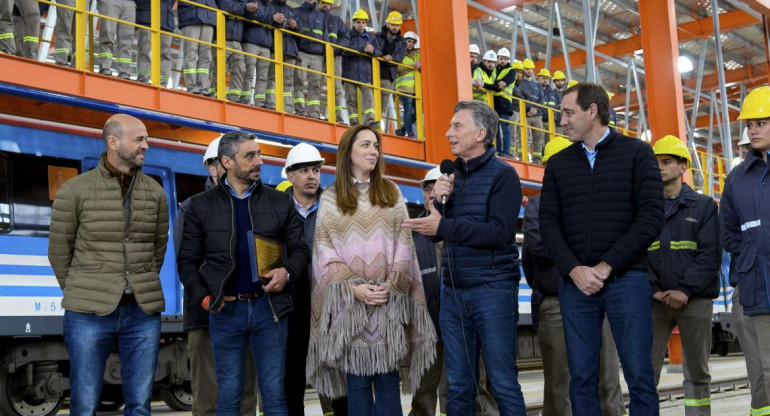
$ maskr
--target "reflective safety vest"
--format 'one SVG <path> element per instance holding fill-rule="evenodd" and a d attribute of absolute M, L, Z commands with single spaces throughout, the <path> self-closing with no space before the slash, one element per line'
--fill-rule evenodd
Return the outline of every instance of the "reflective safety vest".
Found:
<path fill-rule="evenodd" d="M 399 66 L 398 69 L 399 75 L 395 82 L 395 89 L 400 92 L 411 93 L 411 94 L 415 93 L 415 77 L 416 69 L 408 70 Z M 407 53 L 402 61 L 404 65 L 412 66 L 421 60 L 421 56 L 419 51 L 415 50 L 411 54 Z M 402 73 L 403 71 L 407 72 Z"/>
<path fill-rule="evenodd" d="M 506 99 L 508 102 L 512 102 L 513 91 L 515 86 L 515 80 L 514 83 L 508 84 L 501 92 L 505 94 L 502 98 Z M 513 68 L 509 66 L 504 69 L 497 75 L 496 80 L 499 81 L 503 80 Z"/>
<path fill-rule="evenodd" d="M 492 71 L 489 75 L 483 70 L 480 64 L 475 70 L 472 78 L 473 80 L 480 79 L 482 80 L 484 84 L 494 84 L 496 79 L 496 70 Z M 487 89 L 479 89 L 473 88 L 473 94 L 474 100 L 478 101 L 487 102 Z"/>

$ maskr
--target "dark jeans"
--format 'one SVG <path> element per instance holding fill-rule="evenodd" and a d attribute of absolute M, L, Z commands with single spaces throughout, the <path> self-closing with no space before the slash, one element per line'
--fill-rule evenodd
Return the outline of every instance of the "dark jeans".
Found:
<path fill-rule="evenodd" d="M 377 374 L 370 376 L 358 376 L 347 373 L 348 409 L 348 416 L 399 416 L 403 415 L 401 407 L 399 387 L 399 374 L 397 369 L 389 373 Z M 374 397 L 371 391 L 374 385 Z"/>
<path fill-rule="evenodd" d="M 630 271 L 624 275 L 606 282 L 603 289 L 596 295 L 586 296 L 571 282 L 561 281 L 559 295 L 570 374 L 570 397 L 574 416 L 601 416 L 598 388 L 600 351 L 603 321 L 606 314 L 618 352 L 624 375 L 630 391 L 630 414 L 637 416 L 658 416 L 659 404 L 651 359 L 652 333 L 651 291 L 646 273 L 638 271 Z"/>
<path fill-rule="evenodd" d="M 415 99 L 410 97 L 400 96 L 404 111 L 403 119 L 404 127 L 404 131 L 406 135 L 414 135 L 413 124 L 416 120 L 416 112 Z"/>
<path fill-rule="evenodd" d="M 500 154 L 510 154 L 511 148 L 511 124 L 504 121 L 499 121 L 500 128 L 498 131 L 496 137 L 496 151 Z M 512 114 L 498 114 L 499 118 L 505 120 L 510 120 Z"/>
<path fill-rule="evenodd" d="M 465 416 L 475 414 L 474 407 L 478 369 L 478 359 L 477 340 L 479 341 L 483 359 L 491 384 L 493 397 L 497 403 L 501 415 L 526 416 L 526 410 L 523 396 L 519 382 L 516 361 L 518 311 L 518 281 L 508 280 L 484 284 L 468 288 L 445 287 L 442 291 L 440 318 L 440 326 L 444 344 L 446 370 L 449 383 L 447 414 L 451 416 Z"/>
<path fill-rule="evenodd" d="M 243 386 L 245 355 L 251 342 L 251 349 L 256 367 L 260 396 L 262 397 L 265 416 L 279 415 L 283 416 L 288 415 L 287 404 L 284 393 L 285 361 L 287 334 L 287 317 L 275 324 L 273 314 L 266 295 L 254 300 L 227 302 L 221 312 L 211 314 L 209 320 L 210 326 L 209 331 L 211 338 L 217 377 L 218 392 L 217 403 L 217 416 L 239 416 Z"/>
<path fill-rule="evenodd" d="M 156 368 L 160 343 L 160 333 L 161 321 L 159 313 L 150 314 L 144 313 L 136 302 L 121 305 L 110 314 L 105 316 L 69 311 L 65 311 L 63 328 L 66 348 L 70 359 L 70 375 L 71 397 L 70 412 L 74 415 L 95 415 L 100 401 L 100 395 L 107 361 L 116 340 L 121 364 L 121 374 L 123 393 L 125 401 L 124 415 L 150 415 L 153 382 Z"/>

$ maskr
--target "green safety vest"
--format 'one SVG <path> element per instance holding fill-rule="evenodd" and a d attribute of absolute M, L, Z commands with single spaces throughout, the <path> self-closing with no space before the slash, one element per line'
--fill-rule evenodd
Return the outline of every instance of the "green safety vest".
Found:
<path fill-rule="evenodd" d="M 474 72 L 472 78 L 473 80 L 480 79 L 486 84 L 493 84 L 497 77 L 496 70 L 492 71 L 491 75 L 488 75 L 482 68 L 480 64 Z M 487 90 L 485 89 L 480 90 L 474 89 L 473 92 L 474 100 L 486 102 L 487 96 Z"/>
<path fill-rule="evenodd" d="M 415 93 L 415 77 L 416 69 L 413 69 L 397 77 L 395 83 L 395 89 L 400 92 L 411 93 Z M 421 60 L 420 52 L 415 50 L 412 55 L 407 54 L 402 61 L 403 64 L 412 66 L 417 62 Z M 402 67 L 398 68 L 402 70 Z"/>
<path fill-rule="evenodd" d="M 508 84 L 501 92 L 506 95 L 502 97 L 512 103 L 512 97 L 515 84 L 515 80 L 514 83 Z M 501 71 L 498 75 L 496 79 L 499 81 L 503 80 L 513 68 L 510 66 Z"/>

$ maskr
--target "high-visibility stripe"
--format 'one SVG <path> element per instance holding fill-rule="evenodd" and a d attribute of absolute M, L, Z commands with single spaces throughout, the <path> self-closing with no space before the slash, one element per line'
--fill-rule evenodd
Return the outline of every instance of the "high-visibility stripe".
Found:
<path fill-rule="evenodd" d="M 767 407 L 757 408 L 759 409 L 751 408 L 750 410 L 751 416 L 765 416 L 770 415 L 770 406 L 765 406 Z"/>
<path fill-rule="evenodd" d="M 747 222 L 741 225 L 741 231 L 745 231 L 749 229 L 754 228 L 761 226 L 761 220 L 758 219 L 758 220 Z"/>
<path fill-rule="evenodd" d="M 697 250 L 697 242 L 693 241 L 681 240 L 683 241 L 671 241 L 670 244 L 670 248 L 673 250 Z"/>
<path fill-rule="evenodd" d="M 185 74 L 193 74 L 197 73 L 197 69 L 193 68 L 189 69 L 184 69 L 183 72 Z"/>
<path fill-rule="evenodd" d="M 151 71 L 138 71 L 137 75 L 145 75 L 149 76 L 151 75 Z"/>
<path fill-rule="evenodd" d="M 345 108 L 345 106 L 338 105 L 334 108 L 336 108 L 336 110 L 344 110 Z"/>
<path fill-rule="evenodd" d="M 30 36 L 24 36 L 23 38 L 23 42 L 39 42 L 39 38 L 38 37 Z"/>
<path fill-rule="evenodd" d="M 55 53 L 70 53 L 71 51 L 71 49 L 69 48 L 56 48 L 55 51 Z"/>
<path fill-rule="evenodd" d="M 327 35 L 329 35 L 329 37 L 337 39 L 338 37 L 337 33 L 335 32 L 331 32 Z"/>
<path fill-rule="evenodd" d="M 14 39 L 14 34 L 9 32 L 10 33 L 4 33 L 0 34 L 0 39 Z"/>
<path fill-rule="evenodd" d="M 695 407 L 710 406 L 711 404 L 711 398 L 693 399 L 684 398 L 684 403 L 686 407 Z"/>
<path fill-rule="evenodd" d="M 363 111 L 363 114 L 374 114 L 374 109 L 372 108 L 368 108 Z"/>
<path fill-rule="evenodd" d="M 265 99 L 266 97 L 266 95 L 264 94 L 255 94 L 255 99 Z"/>
<path fill-rule="evenodd" d="M 228 89 L 227 91 L 226 89 L 226 94 L 229 95 L 241 95 L 241 90 L 232 89 Z"/>
<path fill-rule="evenodd" d="M 654 251 L 660 249 L 660 242 L 659 240 L 653 242 L 648 249 L 648 251 Z"/>
<path fill-rule="evenodd" d="M 316 105 L 320 105 L 320 100 L 310 100 L 307 102 L 309 106 Z"/>
<path fill-rule="evenodd" d="M 274 89 L 266 89 L 266 93 L 269 94 L 275 94 L 276 90 Z"/>
<path fill-rule="evenodd" d="M 317 29 L 313 29 L 312 32 L 319 35 L 323 35 L 323 31 Z"/>
<path fill-rule="evenodd" d="M 353 119 L 352 118 L 358 119 L 358 114 L 356 113 L 351 113 L 353 114 L 349 114 L 349 118 Z"/>
<path fill-rule="evenodd" d="M 196 71 L 199 74 L 204 74 L 209 75 L 209 69 L 207 68 L 197 68 Z"/>
<path fill-rule="evenodd" d="M 292 97 L 292 93 L 290 92 L 284 92 L 284 97 Z"/>
<path fill-rule="evenodd" d="M 334 415 L 334 411 L 330 412 L 327 412 L 323 414 L 323 416 L 327 416 Z"/>
<path fill-rule="evenodd" d="M 302 98 L 295 98 L 294 101 L 295 105 L 297 103 L 303 103 L 304 105 L 305 101 L 303 98 Z"/>
<path fill-rule="evenodd" d="M 96 56 L 99 58 L 112 58 L 113 56 L 113 54 L 109 52 L 102 52 L 104 53 L 100 53 Z"/>
<path fill-rule="evenodd" d="M 117 62 L 120 63 L 126 63 L 130 64 L 134 62 L 129 58 L 117 58 Z"/>
<path fill-rule="evenodd" d="M 251 91 L 245 90 L 243 91 L 241 91 L 241 95 L 244 96 L 249 97 L 251 93 Z"/>

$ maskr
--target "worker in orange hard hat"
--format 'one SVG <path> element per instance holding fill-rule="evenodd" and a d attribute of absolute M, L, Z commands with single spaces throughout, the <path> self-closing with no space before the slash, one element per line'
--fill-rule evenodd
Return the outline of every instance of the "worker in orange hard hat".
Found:
<path fill-rule="evenodd" d="M 657 158 L 663 183 L 665 217 L 663 229 L 659 237 L 648 249 L 649 276 L 653 301 L 652 311 L 653 335 L 652 360 L 656 382 L 659 381 L 669 338 L 674 327 L 678 326 L 684 355 L 688 358 L 684 361 L 684 403 L 686 415 L 707 416 L 711 414 L 710 397 L 710 376 L 708 364 L 711 347 L 711 324 L 713 309 L 712 299 L 718 297 L 720 290 L 719 270 L 721 266 L 722 252 L 717 204 L 712 198 L 694 191 L 683 179 L 692 162 L 689 150 L 683 141 L 672 135 L 668 135 L 655 142 L 653 149 Z"/>

